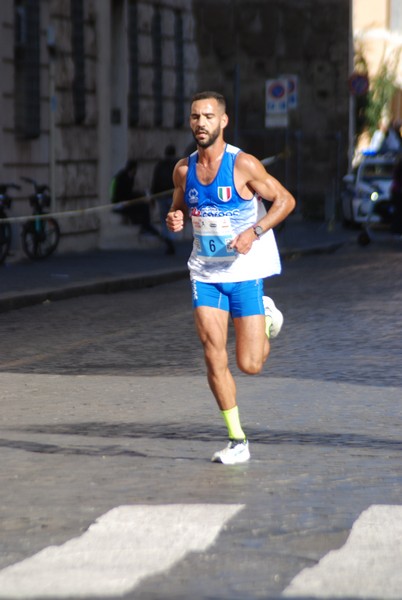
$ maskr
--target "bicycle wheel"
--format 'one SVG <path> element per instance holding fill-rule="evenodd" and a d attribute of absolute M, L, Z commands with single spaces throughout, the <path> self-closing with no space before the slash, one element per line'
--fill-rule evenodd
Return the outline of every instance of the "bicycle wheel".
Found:
<path fill-rule="evenodd" d="M 38 260 L 46 258 L 54 252 L 58 245 L 60 237 L 60 231 L 59 226 L 56 220 L 50 217 L 42 220 L 28 222 L 24 227 L 22 233 L 22 242 L 24 251 L 28 257 L 34 260 Z"/>
<path fill-rule="evenodd" d="M 10 223 L 0 223 L 0 264 L 2 264 L 6 258 L 8 254 L 11 242 L 11 228 Z"/>

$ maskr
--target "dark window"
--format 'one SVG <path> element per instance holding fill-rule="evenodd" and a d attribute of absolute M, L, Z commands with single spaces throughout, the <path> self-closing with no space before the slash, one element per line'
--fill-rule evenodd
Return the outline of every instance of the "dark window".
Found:
<path fill-rule="evenodd" d="M 39 136 L 40 132 L 40 5 L 39 0 L 16 0 L 15 5 L 15 27 L 14 50 L 15 72 L 15 127 L 16 135 L 21 138 L 34 138 Z"/>
<path fill-rule="evenodd" d="M 131 0 L 128 6 L 128 40 L 129 62 L 129 85 L 128 108 L 128 113 L 129 125 L 132 127 L 138 125 L 139 119 L 139 61 L 138 38 L 138 10 L 136 1 Z"/>
<path fill-rule="evenodd" d="M 154 108 L 154 122 L 155 126 L 161 126 L 163 123 L 163 79 L 162 56 L 162 23 L 161 14 L 159 8 L 156 7 L 152 22 L 152 34 L 153 56 L 154 77 L 153 82 Z"/>
<path fill-rule="evenodd" d="M 181 127 L 184 123 L 184 51 L 183 28 L 183 18 L 182 13 L 176 11 L 175 18 L 175 50 L 176 72 L 175 101 L 175 123 L 176 127 Z"/>
<path fill-rule="evenodd" d="M 77 124 L 81 123 L 85 120 L 86 114 L 85 81 L 85 52 L 84 29 L 84 15 L 83 0 L 71 0 L 72 44 L 72 57 L 74 68 L 74 75 L 72 88 L 74 112 L 74 119 Z"/>

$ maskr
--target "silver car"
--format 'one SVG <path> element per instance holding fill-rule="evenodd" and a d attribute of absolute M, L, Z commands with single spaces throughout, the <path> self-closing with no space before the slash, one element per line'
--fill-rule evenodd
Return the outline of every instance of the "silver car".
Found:
<path fill-rule="evenodd" d="M 396 159 L 396 155 L 385 155 L 365 156 L 354 172 L 347 175 L 343 178 L 344 188 L 341 195 L 342 218 L 345 225 L 354 225 L 365 223 L 369 218 L 372 223 L 380 223 L 386 220 L 391 208 L 390 197 L 391 186 Z"/>

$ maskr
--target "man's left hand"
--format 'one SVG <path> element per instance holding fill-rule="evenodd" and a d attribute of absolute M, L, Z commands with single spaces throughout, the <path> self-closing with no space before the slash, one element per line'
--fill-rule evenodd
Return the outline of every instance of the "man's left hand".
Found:
<path fill-rule="evenodd" d="M 236 250 L 241 254 L 247 254 L 250 250 L 253 244 L 257 239 L 257 238 L 252 227 L 239 234 L 231 241 L 230 247 Z"/>

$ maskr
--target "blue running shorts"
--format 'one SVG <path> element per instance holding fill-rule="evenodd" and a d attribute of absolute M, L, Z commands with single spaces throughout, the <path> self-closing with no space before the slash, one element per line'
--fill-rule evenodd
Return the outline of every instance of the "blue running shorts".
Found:
<path fill-rule="evenodd" d="M 202 306 L 207 306 L 220 309 L 229 312 L 233 318 L 250 316 L 255 315 L 264 315 L 263 296 L 263 279 L 254 280 L 232 283 L 209 283 L 191 280 L 192 287 L 193 309 Z"/>

